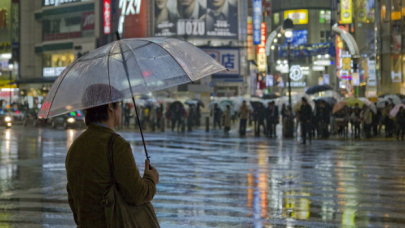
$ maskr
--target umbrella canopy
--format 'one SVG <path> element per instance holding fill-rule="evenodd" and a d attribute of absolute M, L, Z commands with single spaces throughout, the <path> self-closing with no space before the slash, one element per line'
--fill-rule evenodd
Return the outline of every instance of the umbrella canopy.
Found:
<path fill-rule="evenodd" d="M 197 101 L 193 100 L 188 100 L 190 101 L 186 101 L 185 104 L 189 105 L 192 106 L 190 105 L 195 105 L 195 106 L 199 103 Z"/>
<path fill-rule="evenodd" d="M 110 103 L 133 97 L 138 94 L 143 94 L 160 90 L 198 80 L 208 75 L 225 70 L 219 63 L 200 49 L 189 43 L 178 39 L 177 38 L 143 38 L 119 40 L 108 44 L 93 51 L 76 60 L 65 69 L 55 81 L 46 97 L 38 118 L 47 118 L 78 110 L 85 109 Z"/>
<path fill-rule="evenodd" d="M 383 98 L 390 100 L 391 101 L 393 101 L 391 102 L 395 105 L 401 104 L 401 98 L 397 95 L 388 95 Z"/>
<path fill-rule="evenodd" d="M 292 100 L 294 113 L 300 111 L 302 97 L 303 98 L 307 101 L 307 104 L 311 106 L 312 110 L 315 110 L 315 102 L 306 94 L 297 94 L 296 96 L 295 94 Z"/>
<path fill-rule="evenodd" d="M 230 107 L 230 111 L 232 116 L 233 115 L 235 114 L 235 110 L 233 105 L 233 101 L 231 100 L 222 100 L 221 102 L 220 100 L 219 106 L 223 112 L 224 111 L 226 110 L 226 106 L 229 105 Z"/>
<path fill-rule="evenodd" d="M 251 104 L 248 99 L 245 99 L 241 97 L 239 98 L 237 98 L 233 100 L 233 106 L 236 111 L 239 111 L 243 103 L 243 101 L 246 101 L 246 105 L 248 105 L 249 109 L 252 110 L 253 110 L 253 106 Z"/>
<path fill-rule="evenodd" d="M 328 104 L 332 106 L 334 106 L 337 102 L 337 100 L 333 97 L 318 97 L 314 98 L 314 100 L 315 102 L 324 101 Z"/>
<path fill-rule="evenodd" d="M 330 86 L 326 85 L 314 85 L 316 86 L 309 87 L 306 91 L 307 94 L 313 94 L 324 91 L 333 90 Z"/>
<path fill-rule="evenodd" d="M 335 113 L 340 110 L 346 106 L 353 107 L 357 104 L 358 104 L 360 108 L 363 107 L 364 103 L 364 102 L 358 99 L 354 98 L 348 98 L 335 104 L 335 106 L 333 108 L 332 113 Z"/>
<path fill-rule="evenodd" d="M 205 108 L 205 106 L 204 102 L 203 102 L 199 99 L 193 99 L 193 101 L 197 101 L 197 104 L 204 108 Z"/>
<path fill-rule="evenodd" d="M 278 96 L 274 93 L 271 93 L 263 95 L 263 97 L 262 98 L 266 100 L 273 99 L 275 99 L 279 97 L 280 96 Z"/>
<path fill-rule="evenodd" d="M 386 103 L 392 104 L 392 101 L 388 99 L 384 98 L 379 98 L 376 104 L 377 108 L 384 108 L 386 105 Z"/>
<path fill-rule="evenodd" d="M 182 108 L 184 106 L 183 103 L 179 102 L 181 101 L 176 101 L 172 103 L 171 103 L 169 107 L 169 111 L 170 111 L 174 110 L 177 105 L 180 105 Z"/>
<path fill-rule="evenodd" d="M 218 104 L 218 101 L 214 100 L 212 101 L 208 104 L 208 108 L 211 110 L 214 108 L 215 104 Z"/>
<path fill-rule="evenodd" d="M 361 100 L 364 104 L 365 105 L 375 114 L 377 113 L 377 108 L 375 104 L 373 102 L 366 98 L 359 98 L 359 100 Z"/>
<path fill-rule="evenodd" d="M 161 104 L 163 104 L 172 103 L 176 101 L 175 99 L 171 98 L 157 98 L 157 102 Z"/>
<path fill-rule="evenodd" d="M 403 107 L 405 110 L 405 104 L 399 104 L 397 105 L 391 110 L 390 115 L 392 117 L 396 117 L 397 113 L 398 114 L 400 107 Z"/>

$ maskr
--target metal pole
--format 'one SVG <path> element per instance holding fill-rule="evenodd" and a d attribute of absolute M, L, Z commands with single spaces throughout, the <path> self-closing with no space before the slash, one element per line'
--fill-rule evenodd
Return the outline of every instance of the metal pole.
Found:
<path fill-rule="evenodd" d="M 9 78 L 10 88 L 9 95 L 10 93 L 9 103 L 11 109 L 12 94 L 12 87 L 11 89 L 12 85 L 11 87 L 12 74 L 12 70 L 10 70 L 9 73 Z"/>
<path fill-rule="evenodd" d="M 288 51 L 287 55 L 288 61 L 288 92 L 289 94 L 288 95 L 289 105 L 292 109 L 292 105 L 291 90 L 291 85 L 290 70 L 291 66 L 290 61 L 290 50 L 291 42 L 288 42 Z"/>

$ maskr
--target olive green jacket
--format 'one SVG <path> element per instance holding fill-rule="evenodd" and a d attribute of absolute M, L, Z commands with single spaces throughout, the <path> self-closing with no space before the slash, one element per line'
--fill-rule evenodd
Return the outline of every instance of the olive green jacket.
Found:
<path fill-rule="evenodd" d="M 78 227 L 106 227 L 106 220 L 104 212 L 104 208 L 101 204 L 104 192 L 113 184 L 110 178 L 107 156 L 107 146 L 110 136 L 115 133 L 112 129 L 96 125 L 90 125 L 72 144 L 67 154 L 66 161 L 68 199 L 70 207 L 73 212 L 75 221 Z M 156 193 L 156 185 L 152 176 L 146 175 L 142 178 L 136 165 L 130 145 L 126 140 L 119 136 L 114 139 L 113 146 L 113 158 L 115 170 L 114 173 L 118 188 L 125 201 L 130 204 L 140 205 L 151 201 Z"/>

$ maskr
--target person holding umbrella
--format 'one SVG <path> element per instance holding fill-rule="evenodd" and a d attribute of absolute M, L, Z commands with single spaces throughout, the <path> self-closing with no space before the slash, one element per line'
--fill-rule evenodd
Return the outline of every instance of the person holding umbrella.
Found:
<path fill-rule="evenodd" d="M 183 115 L 184 115 L 183 110 L 180 103 L 176 103 L 174 109 L 173 107 L 171 115 L 172 121 L 172 131 L 173 133 L 176 126 L 177 123 L 177 131 L 179 132 L 182 125 L 182 121 Z"/>
<path fill-rule="evenodd" d="M 254 115 L 256 119 L 257 123 L 256 122 L 256 127 L 257 127 L 255 135 L 258 136 L 260 136 L 260 130 L 261 126 L 263 127 L 263 131 L 265 135 L 266 133 L 266 127 L 265 123 L 266 115 L 266 111 L 262 104 L 262 103 L 259 102 L 254 112 Z"/>
<path fill-rule="evenodd" d="M 302 144 L 306 144 L 306 135 L 308 132 L 309 140 L 310 145 L 312 141 L 311 128 L 312 128 L 311 123 L 312 117 L 313 115 L 311 107 L 309 106 L 305 97 L 302 97 L 301 102 L 302 100 L 302 105 L 301 105 L 299 118 L 301 123 L 302 133 L 303 140 Z"/>
<path fill-rule="evenodd" d="M 213 111 L 214 121 L 214 130 L 218 124 L 219 129 L 221 129 L 221 121 L 222 113 L 223 113 L 221 109 L 219 107 L 217 103 L 215 103 Z"/>
<path fill-rule="evenodd" d="M 278 117 L 279 115 L 278 108 L 275 104 L 273 100 L 272 102 L 268 102 L 268 107 L 266 110 L 266 116 L 267 132 L 267 136 L 270 138 L 272 138 L 274 133 L 274 137 L 276 137 L 276 131 L 275 127 L 278 122 Z"/>
<path fill-rule="evenodd" d="M 358 103 L 356 103 L 352 113 L 351 116 L 352 121 L 354 125 L 354 132 L 355 138 L 360 138 L 360 125 L 361 121 L 360 116 L 361 110 Z"/>
<path fill-rule="evenodd" d="M 400 106 L 399 111 L 396 116 L 397 134 L 397 140 L 400 140 L 400 134 L 401 136 L 401 140 L 404 141 L 405 129 L 405 110 L 402 106 L 401 108 Z"/>
<path fill-rule="evenodd" d="M 371 130 L 372 118 L 370 108 L 369 108 L 365 105 L 364 105 L 362 110 L 360 114 L 360 118 L 363 123 L 363 127 L 366 138 L 370 138 L 371 136 Z"/>
<path fill-rule="evenodd" d="M 115 133 L 114 128 L 120 124 L 122 109 L 118 102 L 115 102 L 86 109 L 85 122 L 88 128 L 74 141 L 69 150 L 66 159 L 66 164 L 68 200 L 70 207 L 73 212 L 75 223 L 82 227 L 106 227 L 106 220 L 104 208 L 101 205 L 105 192 L 111 184 L 109 170 L 106 169 L 108 162 L 108 148 L 112 148 L 113 164 L 114 167 L 113 172 L 115 180 L 119 187 L 121 194 L 125 196 L 125 200 L 128 204 L 141 205 L 146 210 L 150 212 L 138 217 L 140 223 L 144 224 L 148 227 L 159 227 L 152 205 L 150 203 L 156 193 L 156 186 L 159 182 L 159 174 L 155 167 L 151 167 L 151 169 L 145 168 L 143 178 L 140 174 L 135 162 L 130 144 L 123 138 Z M 109 90 L 109 86 L 105 84 L 97 84 L 87 88 L 83 103 L 85 104 L 101 97 L 108 97 Z M 111 87 L 112 94 L 117 97 L 121 96 L 120 92 Z M 149 160 L 145 160 L 145 167 L 149 167 Z"/>
<path fill-rule="evenodd" d="M 55 81 L 45 99 L 38 117 L 45 119 L 79 110 L 87 110 L 86 117 L 88 129 L 77 138 L 69 150 L 66 161 L 68 200 L 78 227 L 159 227 L 154 210 L 150 202 L 156 191 L 155 185 L 159 182 L 157 171 L 151 166 L 142 127 L 139 128 L 145 155 L 147 159 L 143 179 L 139 175 L 130 146 L 127 142 L 114 132 L 113 128 L 119 124 L 122 111 L 121 107 L 117 107 L 118 103 L 131 97 L 138 117 L 138 112 L 134 96 L 138 94 L 145 94 L 199 80 L 206 76 L 217 73 L 226 69 L 204 52 L 190 43 L 174 38 L 141 38 L 120 40 L 117 32 L 118 41 L 112 42 L 91 52 L 76 60 L 65 69 Z"/>
<path fill-rule="evenodd" d="M 229 133 L 231 125 L 231 116 L 230 105 L 226 105 L 226 109 L 224 113 L 223 114 L 223 120 L 224 132 L 225 136 L 229 136 Z"/>
<path fill-rule="evenodd" d="M 250 111 L 249 107 L 247 106 L 246 101 L 243 101 L 242 105 L 239 110 L 240 123 L 239 130 L 240 136 L 245 136 L 246 134 L 246 129 L 247 121 Z"/>

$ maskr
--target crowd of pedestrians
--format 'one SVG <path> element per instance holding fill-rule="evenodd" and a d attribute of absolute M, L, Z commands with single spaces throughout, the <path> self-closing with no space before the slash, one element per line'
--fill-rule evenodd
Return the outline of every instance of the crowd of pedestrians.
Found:
<path fill-rule="evenodd" d="M 355 139 L 362 137 L 367 138 L 375 137 L 381 134 L 381 130 L 384 125 L 386 138 L 393 137 L 395 132 L 398 140 L 404 140 L 405 134 L 405 109 L 401 107 L 395 119 L 389 115 L 393 107 L 391 103 L 387 102 L 383 108 L 374 113 L 365 105 L 356 104 L 352 107 L 347 106 L 332 114 L 332 105 L 324 100 L 319 100 L 315 102 L 315 107 L 311 107 L 306 97 L 302 97 L 298 109 L 293 111 L 290 106 L 283 104 L 280 112 L 278 107 L 273 100 L 269 102 L 265 105 L 258 101 L 253 108 L 247 101 L 243 101 L 239 109 L 232 113 L 230 105 L 226 105 L 224 109 L 215 104 L 210 111 L 214 130 L 219 129 L 224 129 L 224 134 L 228 136 L 232 126 L 233 120 L 239 119 L 239 126 L 238 131 L 240 136 L 246 136 L 246 130 L 248 125 L 253 126 L 254 134 L 257 138 L 263 135 L 269 138 L 277 138 L 277 127 L 281 122 L 282 128 L 282 137 L 287 138 L 291 138 L 295 135 L 302 138 L 302 144 L 311 143 L 313 138 L 328 139 L 333 133 L 341 137 L 349 137 L 349 129 Z M 163 127 L 162 121 L 166 122 L 166 126 L 170 122 L 171 131 L 185 132 L 186 131 L 191 132 L 196 127 L 200 127 L 201 117 L 201 106 L 198 104 L 188 104 L 188 107 L 180 102 L 173 102 L 164 109 L 162 105 L 138 106 L 139 120 L 142 128 L 154 131 Z M 123 106 L 124 126 L 129 128 L 131 119 L 134 115 L 131 110 L 134 107 L 128 103 Z M 135 128 L 138 124 L 135 117 Z"/>

